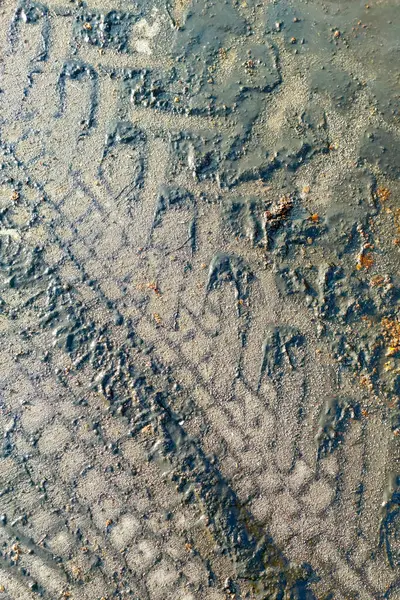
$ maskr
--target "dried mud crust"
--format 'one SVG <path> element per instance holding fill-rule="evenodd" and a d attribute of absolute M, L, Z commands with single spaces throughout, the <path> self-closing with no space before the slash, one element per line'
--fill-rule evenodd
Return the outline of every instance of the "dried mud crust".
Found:
<path fill-rule="evenodd" d="M 91 3 L 5 2 L 1 16 L 1 63 L 0 280 L 1 382 L 0 595 L 6 598 L 147 599 L 292 599 L 396 598 L 399 581 L 399 427 L 400 347 L 398 259 L 400 242 L 398 88 L 390 70 L 398 52 L 399 6 L 392 2 L 360 7 L 359 2 L 320 3 L 201 1 L 114 3 L 95 0 Z"/>

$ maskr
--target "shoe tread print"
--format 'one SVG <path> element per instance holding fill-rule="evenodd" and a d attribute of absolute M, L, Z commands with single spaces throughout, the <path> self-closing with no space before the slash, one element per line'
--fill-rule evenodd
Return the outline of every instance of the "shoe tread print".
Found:
<path fill-rule="evenodd" d="M 283 169 L 293 169 L 326 151 L 326 122 L 316 137 L 306 115 L 298 125 L 306 140 L 279 160 L 267 161 L 253 148 L 253 167 L 240 148 L 253 145 L 253 132 L 285 86 L 279 41 L 260 27 L 249 59 L 246 29 L 254 15 L 227 2 L 225 18 L 234 25 L 229 31 L 217 10 L 213 25 L 196 1 L 188 8 L 186 27 L 178 22 L 181 5 L 138 6 L 135 12 L 100 7 L 24 3 L 7 7 L 8 37 L 4 42 L 1 139 L 3 155 L 1 250 L 3 323 L 6 336 L 18 340 L 16 351 L 3 350 L 2 411 L 5 509 L 2 520 L 4 588 L 11 597 L 221 598 L 227 595 L 266 597 L 395 597 L 398 494 L 389 429 L 378 412 L 364 409 L 365 397 L 349 380 L 344 369 L 330 366 L 329 346 L 309 323 L 313 309 L 321 321 L 333 307 L 329 267 L 309 284 L 300 272 L 292 249 L 308 239 L 323 239 L 325 228 L 306 214 L 300 194 L 292 192 L 278 201 Z M 188 56 L 201 48 L 203 62 L 196 85 Z M 226 94 L 208 102 L 214 81 L 226 81 Z M 183 50 L 184 60 L 175 67 L 162 56 L 169 44 L 172 57 Z M 228 69 L 234 40 L 235 65 L 244 63 L 244 75 Z M 282 304 L 282 284 L 295 293 Z M 194 33 L 208 42 L 196 48 Z M 345 531 L 340 526 L 343 519 L 355 524 Z M 267 265 L 272 247 L 275 264 Z M 234 88 L 239 75 L 245 84 Z M 291 228 L 283 223 L 291 213 Z"/>

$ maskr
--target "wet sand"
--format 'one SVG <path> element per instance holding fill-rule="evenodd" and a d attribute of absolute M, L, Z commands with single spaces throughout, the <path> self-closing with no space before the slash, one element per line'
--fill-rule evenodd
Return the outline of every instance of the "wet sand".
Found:
<path fill-rule="evenodd" d="M 399 1 L 277 2 L 197 0 L 69 3 L 6 0 L 0 9 L 0 336 L 0 424 L 3 442 L 0 458 L 0 597 L 16 600 L 31 598 L 221 600 L 228 598 L 345 600 L 396 599 L 399 591 L 399 542 L 400 322 L 399 318 L 400 186 L 399 72 L 400 6 Z"/>

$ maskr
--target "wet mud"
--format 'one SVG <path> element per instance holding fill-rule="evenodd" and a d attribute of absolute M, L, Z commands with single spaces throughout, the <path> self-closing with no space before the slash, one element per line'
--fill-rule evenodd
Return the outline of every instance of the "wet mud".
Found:
<path fill-rule="evenodd" d="M 0 277 L 2 477 L 0 490 L 1 562 L 0 593 L 7 598 L 73 598 L 292 599 L 395 598 L 399 588 L 400 281 L 399 82 L 395 66 L 399 59 L 400 5 L 396 2 L 269 2 L 220 0 L 133 3 L 73 2 L 66 4 L 7 1 L 2 16 L 0 100 Z"/>

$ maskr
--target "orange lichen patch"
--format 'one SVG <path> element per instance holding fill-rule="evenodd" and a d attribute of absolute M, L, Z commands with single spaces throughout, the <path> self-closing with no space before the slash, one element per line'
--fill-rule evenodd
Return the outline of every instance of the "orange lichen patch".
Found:
<path fill-rule="evenodd" d="M 390 198 L 391 192 L 388 188 L 383 187 L 379 187 L 377 190 L 377 197 L 378 197 L 380 201 L 384 202 L 386 201 Z"/>
<path fill-rule="evenodd" d="M 147 435 L 151 435 L 154 432 L 152 424 L 149 424 L 145 426 L 141 429 L 141 432 Z"/>
<path fill-rule="evenodd" d="M 400 321 L 397 319 L 382 318 L 381 324 L 383 329 L 383 334 L 387 345 L 387 349 L 385 355 L 388 357 L 392 357 L 397 355 L 400 351 Z"/>
<path fill-rule="evenodd" d="M 371 378 L 367 375 L 361 375 L 360 378 L 360 382 L 362 386 L 367 388 L 370 392 L 373 392 L 374 388 Z"/>
<path fill-rule="evenodd" d="M 76 565 L 72 565 L 71 570 L 73 577 L 77 580 L 82 580 L 83 576 L 83 573 L 82 568 Z"/>
<path fill-rule="evenodd" d="M 11 558 L 14 562 L 18 562 L 22 553 L 22 550 L 19 544 L 20 543 L 14 543 L 12 547 L 13 554 L 12 554 Z"/>
<path fill-rule="evenodd" d="M 15 201 L 19 200 L 20 196 L 19 192 L 15 190 L 12 194 L 11 196 L 11 200 L 14 201 Z"/>
<path fill-rule="evenodd" d="M 373 266 L 374 262 L 374 260 L 371 253 L 360 253 L 358 257 L 357 265 L 356 266 L 357 270 L 359 270 L 364 269 L 362 268 L 368 269 Z"/>
<path fill-rule="evenodd" d="M 397 319 L 392 319 L 385 317 L 381 320 L 381 324 L 384 330 L 386 335 L 390 336 L 390 339 L 395 340 L 400 342 L 400 321 Z"/>
<path fill-rule="evenodd" d="M 293 200 L 289 197 L 285 196 L 280 198 L 278 205 L 271 207 L 271 210 L 265 210 L 264 215 L 267 221 L 277 222 L 278 221 L 287 218 L 288 215 L 293 206 Z"/>
<path fill-rule="evenodd" d="M 280 198 L 279 203 L 279 210 L 285 212 L 289 211 L 292 207 L 293 206 L 293 202 L 291 198 L 287 196 L 284 196 Z"/>
<path fill-rule="evenodd" d="M 92 25 L 90 23 L 86 22 L 83 24 L 83 28 L 86 30 L 90 30 L 92 29 Z"/>
<path fill-rule="evenodd" d="M 247 70 L 252 70 L 256 68 L 256 65 L 254 61 L 255 60 L 249 59 L 244 63 Z"/>
<path fill-rule="evenodd" d="M 316 213 L 312 214 L 309 218 L 309 220 L 315 223 L 317 223 L 319 220 L 319 215 Z"/>
<path fill-rule="evenodd" d="M 381 285 L 385 282 L 385 278 L 379 275 L 377 275 L 371 279 L 371 287 L 376 287 Z"/>
<path fill-rule="evenodd" d="M 141 291 L 145 291 L 146 289 L 151 290 L 158 296 L 159 296 L 163 295 L 160 289 L 156 283 L 152 282 L 148 283 L 138 283 L 136 287 L 137 289 Z"/>
<path fill-rule="evenodd" d="M 394 212 L 392 211 L 394 219 L 394 223 L 396 228 L 399 233 L 400 231 L 400 209 L 396 209 Z"/>
<path fill-rule="evenodd" d="M 400 347 L 390 346 L 389 346 L 385 354 L 386 357 L 390 357 L 395 356 L 399 351 L 400 353 Z"/>
<path fill-rule="evenodd" d="M 160 325 L 162 322 L 162 320 L 159 314 L 157 313 L 153 313 L 153 317 L 155 321 L 158 324 L 156 325 Z"/>
<path fill-rule="evenodd" d="M 365 323 L 368 328 L 370 328 L 374 325 L 374 321 L 369 317 L 365 315 L 364 314 L 361 318 L 361 320 Z"/>
<path fill-rule="evenodd" d="M 148 283 L 147 286 L 147 288 L 154 291 L 154 292 L 157 296 L 161 296 L 162 293 L 161 292 L 157 285 L 158 284 L 152 283 Z"/>

